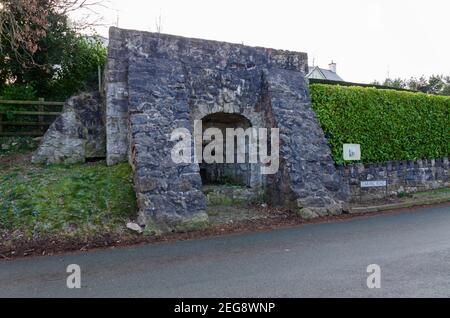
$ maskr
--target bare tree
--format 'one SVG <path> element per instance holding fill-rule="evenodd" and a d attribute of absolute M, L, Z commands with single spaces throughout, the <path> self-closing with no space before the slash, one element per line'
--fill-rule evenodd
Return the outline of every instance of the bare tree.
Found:
<path fill-rule="evenodd" d="M 6 47 L 16 55 L 8 58 L 15 58 L 19 61 L 33 61 L 33 54 L 39 49 L 38 44 L 41 39 L 45 37 L 48 31 L 49 24 L 48 19 L 50 14 L 56 14 L 67 15 L 72 12 L 82 10 L 90 12 L 92 16 L 96 15 L 94 8 L 102 4 L 102 0 L 0 0 L 0 54 Z M 78 29 L 85 28 L 94 25 L 98 21 L 84 20 L 73 26 Z"/>

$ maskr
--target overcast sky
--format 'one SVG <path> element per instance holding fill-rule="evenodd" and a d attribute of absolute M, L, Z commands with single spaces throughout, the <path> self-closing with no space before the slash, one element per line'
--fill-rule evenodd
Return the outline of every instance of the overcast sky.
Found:
<path fill-rule="evenodd" d="M 436 74 L 450 75 L 450 0 L 444 0 L 291 0 L 150 0 L 107 0 L 106 4 L 110 9 L 101 9 L 105 24 L 115 25 L 118 19 L 118 27 L 156 32 L 156 20 L 161 16 L 163 33 L 259 46 L 307 52 L 310 64 L 314 61 L 317 66 L 326 67 L 331 60 L 337 62 L 337 72 L 344 80 L 358 82 L 370 82 L 375 79 L 382 80 L 389 74 L 391 78 L 398 77 L 405 78 Z M 98 28 L 98 33 L 107 37 L 107 28 Z"/>

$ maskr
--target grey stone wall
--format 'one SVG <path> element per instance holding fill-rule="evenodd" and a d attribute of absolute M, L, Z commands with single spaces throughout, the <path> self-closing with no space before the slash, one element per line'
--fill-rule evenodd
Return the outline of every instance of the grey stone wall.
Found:
<path fill-rule="evenodd" d="M 72 163 L 83 162 L 88 158 L 92 158 L 105 157 L 106 137 L 104 119 L 105 118 L 103 101 L 99 93 L 95 92 L 93 93 L 82 93 L 68 99 L 63 108 L 62 113 L 52 124 L 46 132 L 40 145 L 32 157 L 32 163 Z"/>
<path fill-rule="evenodd" d="M 124 32 L 117 28 L 110 28 L 109 34 L 108 57 L 105 72 L 105 80 L 106 102 L 106 128 L 107 140 L 106 144 L 107 162 L 110 165 L 126 160 L 129 146 L 128 139 L 128 57 L 127 42 Z"/>
<path fill-rule="evenodd" d="M 192 134 L 195 120 L 199 120 L 208 115 L 220 113 L 238 114 L 246 118 L 252 127 L 280 128 L 281 139 L 280 160 L 280 171 L 274 175 L 262 176 L 252 164 L 250 175 L 251 187 L 264 186 L 273 199 L 272 203 L 292 207 L 313 216 L 341 213 L 349 188 L 342 183 L 335 169 L 326 140 L 315 115 L 311 108 L 307 84 L 304 78 L 307 68 L 307 55 L 303 53 L 251 47 L 237 44 L 186 38 L 169 35 L 111 28 L 106 77 L 106 99 L 107 161 L 109 165 L 128 159 L 134 170 L 141 225 L 153 221 L 173 228 L 192 220 L 200 222 L 207 221 L 205 210 L 205 199 L 198 164 L 174 164 L 171 159 L 170 152 L 175 142 L 170 141 L 170 134 L 176 128 L 186 127 Z"/>
<path fill-rule="evenodd" d="M 128 86 L 129 66 L 133 64 L 136 58 L 148 59 L 146 64 L 163 60 L 176 61 L 182 66 L 184 75 L 193 74 L 183 80 L 189 81 L 189 87 L 191 110 L 195 117 L 200 117 L 218 110 L 212 106 L 221 106 L 228 112 L 241 108 L 246 107 L 245 112 L 253 113 L 252 108 L 260 96 L 252 93 L 260 87 L 261 79 L 261 66 L 267 66 L 275 65 L 281 68 L 298 71 L 303 73 L 307 72 L 307 53 L 293 52 L 264 48 L 255 48 L 237 44 L 188 38 L 170 35 L 122 29 L 111 27 L 109 33 L 108 59 L 105 77 L 106 99 L 107 108 L 106 112 L 107 146 L 107 157 L 108 165 L 127 160 L 129 152 L 129 133 L 127 125 L 129 102 L 129 90 Z M 238 101 L 242 105 L 236 104 L 236 91 L 240 97 Z M 234 71 L 236 75 L 231 77 L 230 71 Z M 229 72 L 227 76 L 222 75 Z"/>
<path fill-rule="evenodd" d="M 319 122 L 311 106 L 309 95 L 308 86 L 303 75 L 297 72 L 275 68 L 264 69 L 264 86 L 262 96 L 261 106 L 265 113 L 270 127 L 278 127 L 280 131 L 280 168 L 277 174 L 268 176 L 268 197 L 272 198 L 273 202 L 294 208 L 300 208 L 300 214 L 309 218 L 319 216 L 339 214 L 346 208 L 343 204 L 348 198 L 348 185 L 341 180 L 341 176 L 336 172 L 330 150 Z"/>
<path fill-rule="evenodd" d="M 337 167 L 339 173 L 350 186 L 351 201 L 368 201 L 385 197 L 386 191 L 386 187 L 362 188 L 360 186 L 361 181 L 387 180 L 387 196 L 395 196 L 404 193 L 409 193 L 447 187 L 450 187 L 450 172 L 449 158 L 441 158 L 439 159 L 428 159 L 411 161 L 396 161 L 374 164 L 355 164 Z"/>

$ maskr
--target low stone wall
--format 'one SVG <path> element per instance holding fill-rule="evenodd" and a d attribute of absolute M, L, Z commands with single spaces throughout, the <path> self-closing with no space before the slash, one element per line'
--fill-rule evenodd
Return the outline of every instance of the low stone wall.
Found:
<path fill-rule="evenodd" d="M 338 166 L 337 168 L 344 181 L 349 183 L 352 202 L 364 201 L 368 201 L 389 196 L 401 195 L 403 193 L 409 193 L 447 187 L 450 187 L 449 168 L 450 170 L 449 157 L 437 159 L 432 159 L 401 161 L 392 161 L 384 163 L 366 164 L 353 164 L 345 166 Z M 377 181 L 375 180 L 386 181 L 386 186 L 372 187 L 362 188 L 361 181 Z"/>

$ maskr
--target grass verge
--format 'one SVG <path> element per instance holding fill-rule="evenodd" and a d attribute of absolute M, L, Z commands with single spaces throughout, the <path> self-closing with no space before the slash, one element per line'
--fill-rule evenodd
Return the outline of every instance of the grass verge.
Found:
<path fill-rule="evenodd" d="M 135 217 L 136 213 L 136 201 L 131 179 L 131 170 L 128 164 L 120 164 L 109 168 L 102 162 L 88 164 L 39 166 L 28 164 L 19 165 L 0 170 L 0 233 L 2 237 L 2 244 L 8 241 L 21 240 L 38 240 L 48 237 L 78 237 L 83 238 L 108 233 L 118 233 L 124 230 L 126 221 Z"/>

